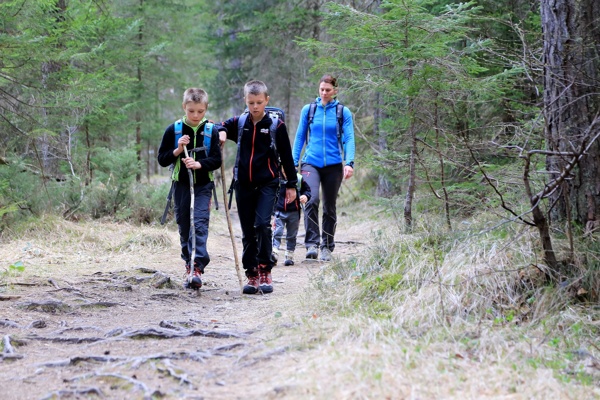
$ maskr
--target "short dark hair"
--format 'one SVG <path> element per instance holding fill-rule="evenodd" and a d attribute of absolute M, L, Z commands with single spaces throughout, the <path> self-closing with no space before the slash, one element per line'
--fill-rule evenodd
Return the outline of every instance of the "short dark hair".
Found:
<path fill-rule="evenodd" d="M 329 74 L 326 74 L 322 76 L 319 82 L 319 84 L 324 82 L 327 83 L 331 84 L 332 86 L 337 88 L 338 84 L 337 83 L 337 78 L 336 78 Z"/>
<path fill-rule="evenodd" d="M 199 103 L 208 104 L 208 96 L 206 92 L 202 89 L 198 88 L 189 88 L 184 92 L 183 99 L 183 103 L 184 105 L 191 102 L 195 103 Z"/>
<path fill-rule="evenodd" d="M 244 96 L 245 98 L 248 94 L 257 95 L 263 94 L 268 97 L 268 89 L 265 83 L 261 81 L 257 80 L 251 80 L 246 83 L 244 87 Z"/>

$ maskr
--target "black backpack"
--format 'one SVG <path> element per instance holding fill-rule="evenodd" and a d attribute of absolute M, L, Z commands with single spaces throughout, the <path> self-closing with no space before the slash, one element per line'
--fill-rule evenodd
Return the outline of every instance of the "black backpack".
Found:
<path fill-rule="evenodd" d="M 270 146 L 274 153 L 279 163 L 280 163 L 279 155 L 276 144 L 276 131 L 280 121 L 285 122 L 285 114 L 283 110 L 276 107 L 268 106 L 265 107 L 265 111 L 272 120 L 272 122 L 269 128 L 271 139 L 271 144 Z M 238 177 L 238 167 L 240 155 L 241 141 L 244 126 L 249 114 L 248 108 L 238 117 L 238 129 L 237 150 L 236 159 L 234 167 L 234 173 L 232 182 L 228 191 L 229 196 L 229 208 L 231 208 L 233 190 Z"/>

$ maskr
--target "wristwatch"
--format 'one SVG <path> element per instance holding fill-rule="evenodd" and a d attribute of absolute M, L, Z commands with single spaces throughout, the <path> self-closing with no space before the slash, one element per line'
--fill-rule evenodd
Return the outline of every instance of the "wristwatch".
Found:
<path fill-rule="evenodd" d="M 354 161 L 351 161 L 347 163 L 346 162 L 346 166 L 351 166 L 349 167 L 354 168 Z"/>

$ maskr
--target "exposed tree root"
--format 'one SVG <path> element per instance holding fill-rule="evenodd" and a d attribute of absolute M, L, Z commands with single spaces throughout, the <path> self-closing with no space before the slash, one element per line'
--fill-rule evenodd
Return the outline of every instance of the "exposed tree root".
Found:
<path fill-rule="evenodd" d="M 98 301 L 100 302 L 92 302 L 84 304 L 79 305 L 78 307 L 87 309 L 88 308 L 105 308 L 119 306 L 123 306 L 126 304 L 121 303 L 102 301 Z"/>
<path fill-rule="evenodd" d="M 190 380 L 188 379 L 186 374 L 177 374 L 174 367 L 171 363 L 169 359 L 165 359 L 163 362 L 166 368 L 162 368 L 159 366 L 156 367 L 159 372 L 165 373 L 170 376 L 178 380 L 180 385 L 185 384 L 189 385 L 193 390 L 194 386 Z"/>
<path fill-rule="evenodd" d="M 85 396 L 86 399 L 90 395 L 95 395 L 102 398 L 105 397 L 103 393 L 99 388 L 93 387 L 89 387 L 87 388 L 74 389 L 66 390 L 61 390 L 53 392 L 42 398 L 41 400 L 49 400 L 57 398 L 59 399 L 72 397 L 79 398 L 79 396 Z"/>
<path fill-rule="evenodd" d="M 11 354 L 15 353 L 14 349 L 11 344 L 10 337 L 9 335 L 5 335 L 3 338 L 3 354 Z"/>
<path fill-rule="evenodd" d="M 145 383 L 134 378 L 131 378 L 123 375 L 111 373 L 94 373 L 82 375 L 68 379 L 65 379 L 65 382 L 75 382 L 81 380 L 100 377 L 113 378 L 119 379 L 124 381 L 132 385 L 136 388 L 142 390 L 144 393 L 144 400 L 148 399 L 149 400 L 153 398 L 154 396 L 158 397 L 162 397 L 161 393 L 157 391 L 153 392 L 152 393 L 150 389 Z"/>
<path fill-rule="evenodd" d="M 18 359 L 23 358 L 23 355 L 17 354 L 11 344 L 11 339 L 9 335 L 5 335 L 2 340 L 3 348 L 2 354 L 0 354 L 0 360 Z"/>
<path fill-rule="evenodd" d="M 229 332 L 221 332 L 212 330 L 194 329 L 172 329 L 148 328 L 144 329 L 131 331 L 125 331 L 113 330 L 106 334 L 110 338 L 90 337 L 54 337 L 40 336 L 33 334 L 26 337 L 29 340 L 46 341 L 56 343 L 69 343 L 73 344 L 90 343 L 94 343 L 108 340 L 131 339 L 172 339 L 189 337 L 194 336 L 199 336 L 217 338 L 241 338 L 246 336 L 245 334 Z M 71 331 L 79 328 L 70 328 Z"/>
<path fill-rule="evenodd" d="M 28 340 L 45 341 L 49 342 L 58 343 L 79 344 L 84 343 L 93 343 L 101 341 L 108 340 L 106 338 L 92 337 L 83 338 L 77 337 L 51 337 L 39 336 L 34 334 L 26 336 L 27 341 Z"/>
<path fill-rule="evenodd" d="M 4 320 L 0 320 L 0 327 L 19 328 L 21 327 L 16 323 L 16 322 L 5 319 Z"/>
<path fill-rule="evenodd" d="M 153 328 L 149 328 L 147 329 L 137 330 L 124 333 L 117 338 L 126 338 L 139 339 L 152 338 L 165 339 L 180 338 L 192 336 L 200 336 L 218 338 L 240 338 L 246 336 L 242 334 L 229 332 L 221 332 L 210 330 L 197 329 L 177 330 Z"/>
<path fill-rule="evenodd" d="M 15 295 L 0 295 L 0 301 L 8 301 L 18 299 L 22 297 L 23 296 Z"/>
<path fill-rule="evenodd" d="M 72 307 L 64 302 L 53 300 L 46 301 L 36 301 L 24 302 L 16 304 L 16 307 L 30 311 L 36 311 L 34 310 L 50 313 L 54 313 L 71 311 Z"/>
<path fill-rule="evenodd" d="M 273 356 L 285 353 L 289 348 L 288 346 L 282 346 L 266 353 L 263 355 L 255 356 L 257 355 L 253 352 L 252 358 L 250 361 L 240 364 L 245 368 L 246 368 L 264 360 L 267 360 L 272 358 Z M 245 354 L 242 358 L 246 356 L 248 354 Z"/>

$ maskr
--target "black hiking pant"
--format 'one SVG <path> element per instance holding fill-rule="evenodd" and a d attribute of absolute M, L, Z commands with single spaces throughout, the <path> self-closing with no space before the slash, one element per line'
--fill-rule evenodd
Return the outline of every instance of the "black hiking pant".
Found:
<path fill-rule="evenodd" d="M 321 249 L 327 248 L 332 252 L 335 247 L 334 237 L 337 223 L 336 204 L 338 194 L 343 178 L 343 167 L 341 163 L 321 168 L 315 167 L 309 164 L 302 165 L 302 177 L 311 189 L 311 199 L 305 204 L 304 220 L 306 232 L 305 239 L 305 245 L 307 249 L 312 246 L 317 246 Z M 319 208 L 321 197 L 323 205 L 322 226 L 321 225 L 322 236 L 320 239 L 319 214 Z"/>
<path fill-rule="evenodd" d="M 267 270 L 271 270 L 273 266 L 272 255 L 272 238 L 271 219 L 277 199 L 279 188 L 279 177 L 264 185 L 254 187 L 237 183 L 235 191 L 236 200 L 242 233 L 242 242 L 243 246 L 242 263 L 247 277 L 258 275 L 258 264 L 265 265 Z"/>
<path fill-rule="evenodd" d="M 187 264 L 191 264 L 191 261 L 195 261 L 203 273 L 210 260 L 207 250 L 207 242 L 212 191 L 214 186 L 213 181 L 203 186 L 194 184 L 194 216 L 195 238 L 191 237 L 190 212 L 190 187 L 189 183 L 175 182 L 174 189 L 174 208 L 176 221 L 178 225 L 180 238 L 181 250 L 181 257 Z M 191 260 L 192 246 L 192 240 L 195 240 L 196 249 L 195 256 L 195 260 Z"/>

